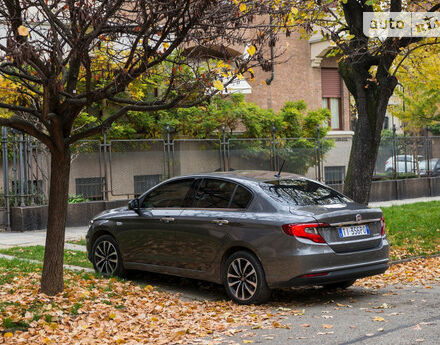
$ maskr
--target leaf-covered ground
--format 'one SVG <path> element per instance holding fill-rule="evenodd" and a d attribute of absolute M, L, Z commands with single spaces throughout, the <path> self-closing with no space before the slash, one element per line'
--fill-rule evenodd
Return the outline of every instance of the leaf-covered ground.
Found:
<path fill-rule="evenodd" d="M 284 328 L 283 317 L 286 302 L 276 298 L 274 302 L 261 306 L 238 306 L 229 301 L 189 301 L 182 299 L 179 295 L 162 291 L 150 285 L 143 285 L 133 282 L 102 278 L 89 274 L 66 271 L 65 292 L 54 297 L 49 297 L 38 292 L 41 267 L 37 265 L 0 259 L 0 343 L 15 344 L 124 344 L 215 343 L 237 332 L 244 326 L 256 329 L 265 328 Z M 421 285 L 428 289 L 435 284 L 440 285 L 440 258 L 428 258 L 392 266 L 384 275 L 362 279 L 356 284 L 369 290 L 384 287 L 388 285 Z M 303 310 L 294 310 L 295 313 L 302 314 Z"/>

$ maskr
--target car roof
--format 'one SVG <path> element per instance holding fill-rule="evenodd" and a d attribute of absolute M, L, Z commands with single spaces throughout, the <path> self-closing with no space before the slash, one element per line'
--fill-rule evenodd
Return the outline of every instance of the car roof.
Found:
<path fill-rule="evenodd" d="M 256 182 L 260 182 L 276 180 L 278 172 L 277 171 L 257 170 L 234 170 L 235 171 L 205 173 L 187 175 L 184 177 L 202 177 L 225 178 L 229 178 L 239 180 L 244 180 Z M 303 176 L 287 172 L 282 172 L 280 176 L 281 179 L 296 178 L 303 178 Z"/>

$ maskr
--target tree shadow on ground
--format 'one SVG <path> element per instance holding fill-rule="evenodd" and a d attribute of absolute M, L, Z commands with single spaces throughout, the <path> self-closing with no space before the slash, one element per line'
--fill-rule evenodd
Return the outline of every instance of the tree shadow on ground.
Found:
<path fill-rule="evenodd" d="M 369 296 L 384 292 L 379 290 L 368 289 L 357 286 L 353 286 L 346 289 L 328 289 L 316 286 L 307 287 L 276 289 L 272 291 L 271 298 L 267 305 L 271 307 L 307 306 L 319 304 L 338 303 L 348 305 L 355 300 L 359 301 Z M 179 294 L 181 298 L 185 300 L 214 301 L 228 300 L 229 299 L 222 285 L 194 279 L 185 278 L 157 273 L 138 271 L 130 271 L 127 278 L 137 284 L 144 285 L 151 285 L 162 291 Z"/>

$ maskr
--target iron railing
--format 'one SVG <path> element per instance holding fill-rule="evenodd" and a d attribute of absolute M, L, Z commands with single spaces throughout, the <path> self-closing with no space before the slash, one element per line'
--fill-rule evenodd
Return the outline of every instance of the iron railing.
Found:
<path fill-rule="evenodd" d="M 129 198 L 142 192 L 142 188 L 147 188 L 167 178 L 194 173 L 248 169 L 253 170 L 278 170 L 284 162 L 283 170 L 303 175 L 329 183 L 340 183 L 345 177 L 351 146 L 351 136 L 319 138 L 276 138 L 275 131 L 270 138 L 228 138 L 224 130 L 219 139 L 172 139 L 169 127 L 165 139 L 108 140 L 104 134 L 103 140 L 87 140 L 79 142 L 71 148 L 72 156 L 69 194 L 82 194 L 83 198 L 106 200 L 121 198 Z M 47 203 L 50 171 L 50 155 L 43 145 L 34 139 L 15 131 L 2 128 L 2 153 L 3 192 L 0 198 L 0 208 L 9 216 L 10 206 L 22 206 L 43 204 Z M 380 145 L 375 172 L 377 177 L 395 178 L 401 175 L 426 176 L 440 173 L 440 163 L 436 162 L 440 155 L 440 137 L 399 137 L 395 133 L 392 137 L 383 139 Z M 7 226 L 9 217 L 2 222 Z"/>

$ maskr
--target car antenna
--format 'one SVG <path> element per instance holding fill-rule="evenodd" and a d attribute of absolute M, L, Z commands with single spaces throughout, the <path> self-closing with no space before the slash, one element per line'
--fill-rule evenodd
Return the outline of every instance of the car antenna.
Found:
<path fill-rule="evenodd" d="M 279 173 L 274 175 L 274 176 L 279 179 L 281 178 L 281 173 L 285 163 L 285 159 L 284 159 L 278 172 Z"/>

